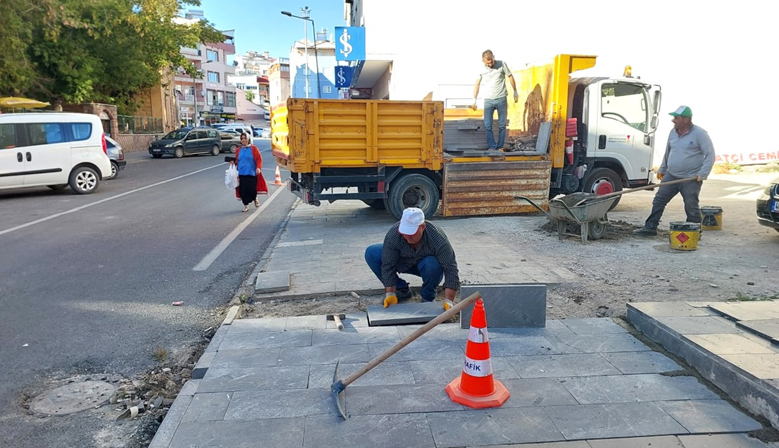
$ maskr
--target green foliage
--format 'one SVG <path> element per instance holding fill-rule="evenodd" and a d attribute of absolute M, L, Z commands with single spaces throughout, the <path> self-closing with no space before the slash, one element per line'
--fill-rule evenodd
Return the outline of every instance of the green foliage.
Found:
<path fill-rule="evenodd" d="M 225 37 L 205 20 L 192 26 L 174 23 L 172 19 L 181 8 L 200 5 L 199 0 L 0 0 L 0 96 L 23 96 L 50 102 L 58 100 L 75 103 L 90 101 L 117 104 L 120 113 L 132 113 L 138 106 L 131 101 L 134 95 L 159 83 L 166 70 L 181 67 L 191 70 L 195 67 L 180 54 L 180 47 L 196 47 L 199 42 L 221 42 Z"/>
<path fill-rule="evenodd" d="M 245 96 L 248 101 L 253 101 L 255 97 L 254 93 L 250 91 L 246 91 L 246 92 Z"/>
<path fill-rule="evenodd" d="M 735 298 L 727 299 L 730 301 L 737 301 L 741 302 L 752 301 L 764 301 L 779 300 L 779 294 L 753 296 L 745 294 L 738 292 Z"/>

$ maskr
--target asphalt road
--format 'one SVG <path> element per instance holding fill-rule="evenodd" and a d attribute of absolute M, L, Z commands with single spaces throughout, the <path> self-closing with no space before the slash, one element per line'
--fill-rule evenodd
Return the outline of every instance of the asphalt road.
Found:
<path fill-rule="evenodd" d="M 56 446 L 94 446 L 94 435 L 106 425 L 79 413 L 65 418 L 41 418 L 24 415 L 19 403 L 23 393 L 36 393 L 47 389 L 51 377 L 87 373 L 115 372 L 130 378 L 156 364 L 151 354 L 158 347 L 174 354 L 198 340 L 204 329 L 218 322 L 213 309 L 227 304 L 272 239 L 296 198 L 286 190 L 273 197 L 275 165 L 268 140 L 256 139 L 264 160 L 263 174 L 270 185 L 272 201 L 263 211 L 242 213 L 242 205 L 224 185 L 224 156 L 189 156 L 182 159 L 152 159 L 147 153 L 127 153 L 128 165 L 115 180 L 103 181 L 95 194 L 79 196 L 67 189 L 57 191 L 41 188 L 0 191 L 0 374 L 0 446 L 27 447 Z M 227 236 L 250 217 L 254 218 L 227 248 L 216 257 L 206 258 Z M 174 301 L 184 301 L 184 306 L 171 306 Z"/>

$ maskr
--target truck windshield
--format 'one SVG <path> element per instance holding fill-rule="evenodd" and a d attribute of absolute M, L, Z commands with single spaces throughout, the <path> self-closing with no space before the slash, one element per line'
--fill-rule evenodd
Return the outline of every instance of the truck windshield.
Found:
<path fill-rule="evenodd" d="M 612 119 L 626 124 L 642 132 L 647 132 L 649 128 L 649 112 L 646 106 L 648 104 L 646 94 L 644 87 L 637 85 L 621 83 L 615 83 L 613 84 L 603 84 L 601 92 L 601 113 L 602 117 Z"/>

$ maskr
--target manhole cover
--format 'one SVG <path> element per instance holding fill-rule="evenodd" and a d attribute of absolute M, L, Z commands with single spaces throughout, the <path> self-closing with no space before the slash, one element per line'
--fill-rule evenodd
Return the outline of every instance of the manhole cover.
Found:
<path fill-rule="evenodd" d="M 31 404 L 31 409 L 36 412 L 53 415 L 64 415 L 78 412 L 93 408 L 106 403 L 115 392 L 115 387 L 108 383 L 100 381 L 87 381 L 69 384 L 49 391 L 37 397 Z"/>

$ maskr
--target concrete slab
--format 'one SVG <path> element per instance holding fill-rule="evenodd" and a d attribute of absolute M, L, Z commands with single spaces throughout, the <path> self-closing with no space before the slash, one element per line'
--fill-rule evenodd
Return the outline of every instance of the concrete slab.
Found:
<path fill-rule="evenodd" d="M 352 328 L 344 326 L 344 330 L 340 331 L 334 328 L 326 330 L 313 330 L 312 346 L 337 345 L 346 345 L 389 342 L 397 342 L 401 340 L 398 328 L 393 326 L 383 327 L 372 327 Z"/>
<path fill-rule="evenodd" d="M 193 396 L 192 400 L 182 419 L 182 422 L 191 422 L 214 421 L 223 420 L 233 392 L 219 392 L 217 393 L 199 393 Z"/>
<path fill-rule="evenodd" d="M 255 420 L 300 417 L 315 415 L 338 413 L 330 390 L 320 389 L 307 389 L 283 390 L 245 391 L 239 391 L 234 393 L 224 414 L 224 420 Z"/>
<path fill-rule="evenodd" d="M 290 278 L 291 276 L 289 271 L 274 271 L 272 272 L 262 272 L 257 275 L 255 286 L 255 294 L 266 294 L 290 290 Z"/>
<path fill-rule="evenodd" d="M 452 402 L 444 388 L 437 385 L 424 384 L 422 385 L 355 386 L 349 386 L 346 390 L 347 411 L 351 417 L 359 415 L 379 415 L 430 412 L 460 411 L 464 409 L 462 405 Z"/>
<path fill-rule="evenodd" d="M 484 304 L 488 327 L 511 328 L 534 327 L 544 327 L 546 320 L 546 301 L 547 285 L 532 284 L 530 285 L 462 285 L 460 293 L 462 297 L 467 297 L 477 291 L 481 294 Z M 473 307 L 469 307 L 460 312 L 461 328 L 469 328 Z"/>
<path fill-rule="evenodd" d="M 200 382 L 198 393 L 213 392 L 225 392 L 249 390 L 286 389 L 303 389 L 307 387 L 309 372 L 308 366 L 276 367 L 239 369 L 235 368 L 228 369 L 212 366 Z"/>
<path fill-rule="evenodd" d="M 370 326 L 377 326 L 398 325 L 420 323 L 426 323 L 432 320 L 444 311 L 442 302 L 434 301 L 436 302 L 420 302 L 403 303 L 385 308 L 382 306 L 367 306 L 367 312 Z"/>
<path fill-rule="evenodd" d="M 251 349 L 274 348 L 303 347 L 311 346 L 312 334 L 312 330 L 293 330 L 295 331 L 275 332 L 261 332 L 253 337 L 247 337 L 246 333 L 242 332 L 235 332 L 231 331 L 225 335 L 219 346 L 219 350 L 232 350 Z"/>
<path fill-rule="evenodd" d="M 735 324 L 739 327 L 765 338 L 770 340 L 776 344 L 779 344 L 779 319 L 769 319 L 765 320 L 756 320 L 742 321 Z"/>
<path fill-rule="evenodd" d="M 564 379 L 563 386 L 582 404 L 623 403 L 672 400 L 691 400 L 695 399 L 708 400 L 718 399 L 717 395 L 712 392 L 693 377 L 670 377 L 654 374 L 642 374 L 638 375 L 600 376 L 572 378 Z"/>
<path fill-rule="evenodd" d="M 368 344 L 360 344 L 356 345 L 335 345 L 311 347 L 289 347 L 281 351 L 278 361 L 278 365 L 283 366 L 307 366 L 319 364 L 336 364 L 340 358 L 342 363 L 353 363 L 368 362 L 373 357 L 369 355 Z"/>
<path fill-rule="evenodd" d="M 245 319 L 240 319 L 231 323 L 230 330 L 231 333 L 246 332 L 257 332 L 261 331 L 280 332 L 284 331 L 286 326 L 287 317 L 281 317 L 277 318 L 267 318 Z"/>
<path fill-rule="evenodd" d="M 779 354 L 735 354 L 733 355 L 722 355 L 722 358 L 726 360 L 749 373 L 757 378 L 764 379 L 779 379 Z"/>
<path fill-rule="evenodd" d="M 153 439 L 148 448 L 168 448 L 171 444 L 182 421 L 183 416 L 190 404 L 193 398 L 192 396 L 179 394 L 166 414 L 164 419 L 160 426 L 157 430 Z M 189 437 L 182 433 L 181 437 Z M 188 428 L 185 426 L 184 431 Z"/>
<path fill-rule="evenodd" d="M 678 439 L 683 443 L 685 448 L 766 448 L 770 446 L 777 446 L 774 444 L 769 445 L 759 440 L 744 434 L 719 434 L 715 435 L 680 435 Z"/>
<path fill-rule="evenodd" d="M 443 387 L 456 378 L 461 377 L 464 360 L 440 360 L 408 361 L 416 384 L 436 384 Z M 492 358 L 492 363 L 494 378 L 502 381 L 510 379 L 520 379 L 519 375 L 514 369 L 506 358 Z"/>
<path fill-rule="evenodd" d="M 591 448 L 590 444 L 586 441 L 571 441 L 569 442 L 553 442 L 534 444 L 536 443 L 528 444 L 523 444 L 520 446 L 514 444 L 510 445 L 490 445 L 489 448 L 559 448 Z M 466 447 L 469 448 L 476 448 L 480 446 L 475 445 L 475 446 Z"/>
<path fill-rule="evenodd" d="M 630 352 L 604 353 L 601 355 L 624 374 L 661 373 L 682 370 L 682 367 L 666 356 L 658 352 L 646 351 L 641 352 Z"/>
<path fill-rule="evenodd" d="M 209 447 L 228 448 L 248 448 L 258 446 L 258 441 L 262 441 L 263 446 L 271 446 L 275 448 L 300 448 L 303 444 L 303 432 L 299 429 L 304 426 L 305 418 L 295 418 L 293 419 L 281 419 L 246 421 L 223 421 L 185 422 L 181 423 L 171 443 L 169 448 Z"/>
<path fill-rule="evenodd" d="M 393 361 L 446 360 L 451 360 L 459 364 L 464 361 L 466 341 L 444 341 L 432 339 L 424 339 L 420 338 L 405 347 L 391 357 Z M 370 359 L 375 358 L 394 345 L 389 343 L 381 343 L 379 344 L 368 344 L 370 352 Z"/>
<path fill-rule="evenodd" d="M 549 355 L 562 353 L 547 338 L 539 336 L 527 336 L 522 338 L 507 338 L 490 340 L 490 351 L 492 357 L 500 357 L 529 355 Z M 488 330 L 488 334 L 491 335 Z"/>
<path fill-rule="evenodd" d="M 689 317 L 698 316 L 702 317 L 715 315 L 716 313 L 709 309 L 692 306 L 684 302 L 639 302 L 630 304 L 633 308 L 641 312 L 656 317 Z"/>
<path fill-rule="evenodd" d="M 312 416 L 306 418 L 304 430 L 299 426 L 293 430 L 306 435 L 302 444 L 303 448 L 343 448 L 347 446 L 351 448 L 394 448 L 398 447 L 415 448 L 429 448 L 435 445 L 425 414 L 391 414 L 387 415 L 359 415 L 343 420 L 340 415 L 332 415 Z M 257 446 L 257 441 L 263 439 L 263 446 L 276 446 L 269 443 L 265 444 L 264 439 L 258 438 L 253 446 Z"/>
<path fill-rule="evenodd" d="M 572 405 L 579 404 L 576 400 L 557 378 L 509 379 L 496 378 L 504 385 L 511 395 L 509 399 L 502 405 L 503 408 L 522 407 L 540 407 L 549 406 Z"/>
<path fill-rule="evenodd" d="M 654 317 L 661 323 L 681 334 L 710 334 L 739 333 L 739 331 L 731 322 L 724 318 L 717 316 L 710 316 L 706 317 Z"/>
<path fill-rule="evenodd" d="M 754 302 L 723 302 L 710 305 L 709 307 L 717 312 L 725 315 L 739 321 L 752 320 L 779 319 L 779 301 L 758 301 Z"/>
<path fill-rule="evenodd" d="M 616 375 L 620 372 L 603 357 L 598 354 L 568 354 L 564 355 L 530 356 L 511 357 L 507 358 L 516 372 L 523 378 L 551 378 L 600 375 Z"/>
<path fill-rule="evenodd" d="M 389 360 L 380 364 L 355 381 L 352 385 L 357 386 L 402 385 L 408 385 L 415 384 L 415 380 L 408 361 L 396 362 Z M 335 371 L 335 364 L 327 364 L 323 365 L 311 365 L 308 388 L 325 388 L 329 389 L 332 384 Z M 342 379 L 355 372 L 368 363 L 344 364 L 343 362 L 339 367 L 338 378 Z"/>
<path fill-rule="evenodd" d="M 725 401 L 717 399 L 718 400 L 702 400 L 659 402 L 658 405 L 687 429 L 691 433 L 741 432 L 746 432 L 760 429 L 762 425 L 735 408 Z"/>
<path fill-rule="evenodd" d="M 517 444 L 564 440 L 563 436 L 542 408 L 499 408 L 484 410 L 469 410 L 458 412 L 436 413 L 428 413 L 427 417 L 437 448 L 458 447 L 465 445 L 479 446 L 512 443 Z"/>
<path fill-rule="evenodd" d="M 610 318 L 585 318 L 583 319 L 565 319 L 558 321 L 578 335 L 592 335 L 615 334 L 624 334 L 628 331 Z"/>
<path fill-rule="evenodd" d="M 327 328 L 327 315 L 310 315 L 308 316 L 292 316 L 288 317 L 286 322 L 285 331 L 308 329 L 319 329 L 323 330 Z"/>
<path fill-rule="evenodd" d="M 210 366 L 217 353 L 216 350 L 212 352 L 205 352 L 203 353 L 193 369 L 191 374 L 191 378 L 197 380 L 202 379 Z"/>
<path fill-rule="evenodd" d="M 544 409 L 556 425 L 567 439 L 598 439 L 676 434 L 687 434 L 686 430 L 677 422 L 654 403 L 645 402 L 641 403 L 623 403 L 549 407 Z"/>
<path fill-rule="evenodd" d="M 272 367 L 278 364 L 279 355 L 281 348 L 261 348 L 259 349 L 221 350 L 215 354 L 211 365 L 224 369 L 241 368 L 253 368 Z"/>
<path fill-rule="evenodd" d="M 651 349 L 633 336 L 627 333 L 621 334 L 585 335 L 561 335 L 550 337 L 549 338 L 556 348 L 562 353 L 596 353 L 648 351 Z"/>
<path fill-rule="evenodd" d="M 631 438 L 625 439 L 626 438 L 603 440 L 593 440 L 589 441 L 590 448 L 623 448 L 627 447 L 634 448 L 685 448 L 676 436 L 656 436 L 654 437 Z"/>
<path fill-rule="evenodd" d="M 358 313 L 346 313 L 346 319 L 341 319 L 345 330 L 355 328 L 364 328 L 370 326 L 367 317 L 367 313 L 360 312 Z M 336 325 L 334 321 L 327 321 L 326 328 L 329 329 L 337 329 Z"/>
<path fill-rule="evenodd" d="M 775 349 L 768 347 L 770 343 L 767 341 L 762 344 L 754 341 L 740 334 L 701 334 L 697 335 L 684 335 L 688 339 L 707 350 L 717 355 L 734 354 L 747 354 L 751 353 L 756 354 L 765 354 L 778 353 Z"/>

